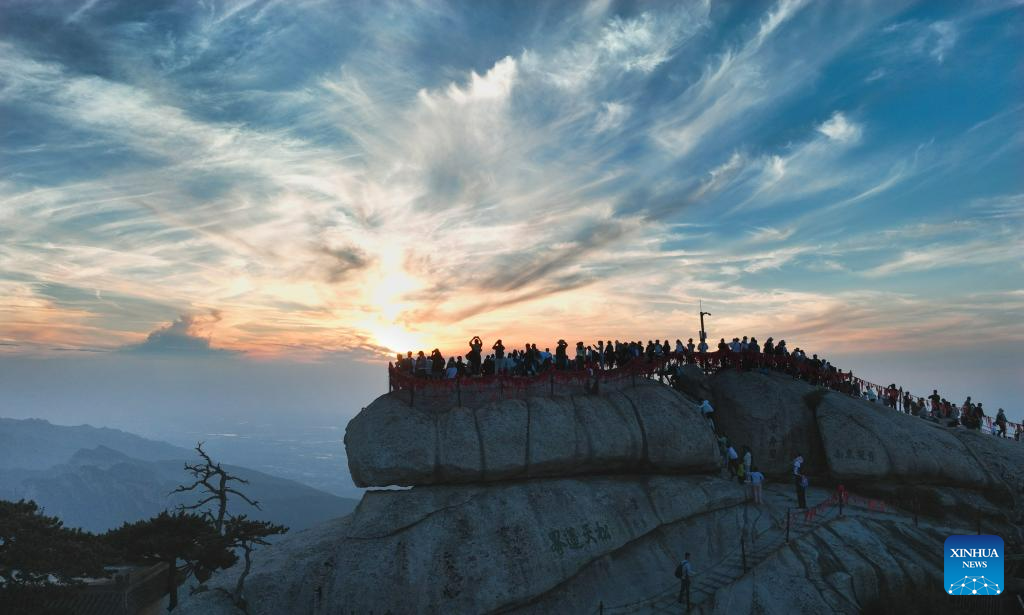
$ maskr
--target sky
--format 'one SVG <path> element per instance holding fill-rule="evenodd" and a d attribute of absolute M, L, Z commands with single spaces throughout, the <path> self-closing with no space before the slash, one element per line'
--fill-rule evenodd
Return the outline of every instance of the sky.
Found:
<path fill-rule="evenodd" d="M 286 397 L 341 395 L 348 413 L 373 399 L 366 366 L 380 367 L 392 352 L 419 349 L 463 353 L 472 334 L 515 347 L 527 341 L 695 338 L 700 301 L 713 339 L 745 335 L 780 338 L 878 383 L 896 382 L 924 395 L 934 388 L 1024 416 L 1017 388 L 1024 379 L 1024 90 L 1024 5 L 1020 2 L 589 2 L 335 2 L 299 1 L 177 2 L 0 0 L 0 381 L 21 391 L 0 401 L 0 413 L 91 415 L 74 403 L 87 379 L 112 417 L 138 411 L 140 387 L 173 406 L 180 395 L 196 405 L 197 380 L 233 389 L 216 393 L 244 405 L 269 387 Z"/>

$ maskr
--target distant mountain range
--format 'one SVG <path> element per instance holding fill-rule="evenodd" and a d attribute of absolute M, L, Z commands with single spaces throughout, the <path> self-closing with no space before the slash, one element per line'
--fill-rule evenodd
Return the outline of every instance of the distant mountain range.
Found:
<path fill-rule="evenodd" d="M 188 484 L 190 476 L 183 470 L 184 462 L 199 459 L 194 451 L 117 430 L 84 425 L 71 427 L 53 425 L 45 420 L 0 418 L 0 499 L 17 500 L 22 498 L 35 500 L 48 514 L 58 516 L 69 526 L 99 532 L 132 521 L 150 517 L 163 510 L 196 501 L 197 493 L 168 495 L 178 484 Z M 241 500 L 230 501 L 228 511 L 285 524 L 295 531 L 348 514 L 358 502 L 352 499 L 338 497 L 299 483 L 242 467 L 223 464 L 229 472 L 249 481 L 241 490 L 260 504 L 263 510 L 256 510 Z"/>

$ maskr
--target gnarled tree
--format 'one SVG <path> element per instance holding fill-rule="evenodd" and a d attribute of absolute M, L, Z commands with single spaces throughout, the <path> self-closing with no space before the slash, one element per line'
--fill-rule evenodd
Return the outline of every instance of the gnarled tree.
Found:
<path fill-rule="evenodd" d="M 287 527 L 265 521 L 251 520 L 244 515 L 228 517 L 225 529 L 227 538 L 232 546 L 242 550 L 244 566 L 236 583 L 235 589 L 232 595 L 232 600 L 237 607 L 245 611 L 246 605 L 243 595 L 244 583 L 251 569 L 252 557 L 252 552 L 256 545 L 268 545 L 267 537 L 282 534 L 288 531 Z"/>
<path fill-rule="evenodd" d="M 213 502 L 215 513 L 208 510 L 200 512 L 210 518 L 218 532 L 223 534 L 229 496 L 235 495 L 257 509 L 261 509 L 258 502 L 250 499 L 240 491 L 232 486 L 232 482 L 245 486 L 248 481 L 227 472 L 220 463 L 214 462 L 203 449 L 203 442 L 198 442 L 195 448 L 202 460 L 199 464 L 185 463 L 185 470 L 193 476 L 194 480 L 190 485 L 180 485 L 170 494 L 200 490 L 201 500 L 193 505 L 179 505 L 179 510 L 186 511 L 199 509 Z"/>

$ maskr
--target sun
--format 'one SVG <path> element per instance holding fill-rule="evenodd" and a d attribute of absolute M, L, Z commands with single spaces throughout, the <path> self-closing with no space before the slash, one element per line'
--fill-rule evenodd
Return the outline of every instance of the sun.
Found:
<path fill-rule="evenodd" d="M 391 353 L 404 353 L 411 351 L 415 353 L 421 350 L 427 351 L 426 344 L 426 338 L 421 334 L 413 332 L 395 324 L 380 323 L 368 325 L 367 329 L 373 340 L 379 345 L 391 351 Z"/>

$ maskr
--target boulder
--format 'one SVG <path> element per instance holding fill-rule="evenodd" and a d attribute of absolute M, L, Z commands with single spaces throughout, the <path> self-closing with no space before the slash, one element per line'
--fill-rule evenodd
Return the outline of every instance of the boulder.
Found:
<path fill-rule="evenodd" d="M 893 410 L 888 407 L 829 391 L 822 397 L 817 409 L 817 424 L 825 447 L 828 466 L 834 478 L 853 482 L 940 485 L 947 488 L 958 487 L 1000 493 L 1007 497 L 1020 491 L 1020 469 L 1024 467 L 1024 445 L 959 427 L 951 428 Z"/>
<path fill-rule="evenodd" d="M 342 612 L 371 613 L 481 613 L 505 610 L 557 612 L 535 606 L 553 591 L 567 612 L 592 612 L 602 600 L 611 603 L 640 598 L 671 582 L 676 554 L 686 548 L 704 562 L 736 548 L 732 543 L 742 522 L 743 488 L 718 478 L 633 476 L 616 478 L 542 479 L 471 486 L 430 486 L 407 490 L 367 492 L 357 510 L 344 520 L 288 537 L 257 555 L 257 564 L 247 582 L 249 614 Z M 614 565 L 619 552 L 641 542 L 644 559 L 641 567 Z M 571 600 L 563 591 L 583 569 L 606 571 L 571 592 Z M 636 577 L 636 584 L 609 583 L 609 577 L 624 574 Z"/>
<path fill-rule="evenodd" d="M 933 556 L 952 529 L 915 524 L 909 519 L 874 519 L 873 514 L 848 510 L 846 517 L 825 520 L 813 531 L 796 528 L 789 544 L 777 510 L 744 505 L 743 488 L 718 477 L 632 476 L 528 480 L 480 485 L 440 485 L 403 490 L 367 492 L 358 509 L 348 517 L 290 536 L 259 552 L 245 588 L 249 615 L 352 613 L 596 613 L 603 606 L 606 613 L 673 612 L 679 582 L 671 575 L 682 552 L 689 551 L 697 573 L 695 587 L 702 600 L 696 612 L 713 613 L 859 612 L 883 590 L 907 592 L 924 589 L 941 568 Z M 237 568 L 212 580 L 210 591 L 185 597 L 181 614 L 234 613 L 217 588 L 230 588 Z M 739 536 L 748 536 L 752 569 L 745 574 L 741 565 Z M 821 500 L 827 492 L 814 489 L 811 501 Z"/>
<path fill-rule="evenodd" d="M 661 384 L 645 381 L 636 386 L 599 395 L 577 395 L 561 397 L 538 397 L 489 403 L 476 408 L 455 407 L 440 412 L 411 407 L 394 395 L 383 395 L 358 414 L 347 426 L 345 441 L 350 471 L 356 486 L 404 486 L 496 481 L 519 478 L 638 471 L 669 473 L 696 473 L 714 470 L 719 462 L 714 437 L 694 403 Z"/>
<path fill-rule="evenodd" d="M 600 395 L 531 398 L 435 412 L 416 410 L 390 395 L 380 398 L 350 422 L 345 439 L 352 474 L 358 485 L 416 485 L 411 489 L 369 490 L 353 514 L 292 536 L 259 551 L 245 588 L 249 614 L 304 613 L 619 613 L 679 612 L 674 599 L 680 585 L 672 573 L 682 552 L 689 551 L 695 566 L 699 613 L 861 612 L 889 596 L 921 595 L 941 581 L 938 554 L 947 535 L 970 532 L 979 521 L 1012 544 L 1020 542 L 1020 488 L 1013 483 L 1024 464 L 1024 446 L 966 430 L 946 428 L 776 374 L 727 370 L 710 380 L 721 428 L 740 446 L 750 444 L 756 464 L 781 478 L 767 483 L 763 505 L 747 504 L 743 485 L 719 477 L 716 444 L 695 404 L 670 388 L 650 382 Z M 794 495 L 788 480 L 792 453 L 803 452 L 810 470 L 823 476 L 812 483 L 807 498 L 815 512 L 790 516 Z M 219 590 L 185 596 L 181 614 L 238 613 Z M 840 517 L 826 474 L 847 484 L 853 494 L 887 500 L 884 511 L 853 497 Z M 919 485 L 920 519 L 900 507 L 908 484 Z M 231 589 L 238 565 L 210 582 L 212 589 Z"/>
<path fill-rule="evenodd" d="M 692 364 L 685 364 L 677 370 L 675 374 L 674 387 L 695 402 L 699 403 L 706 399 L 710 400 L 712 397 L 712 392 L 709 378 L 699 366 Z"/>
<path fill-rule="evenodd" d="M 909 524 L 881 522 L 867 518 L 847 517 L 832 521 L 817 531 L 794 540 L 758 566 L 755 571 L 721 587 L 709 601 L 701 605 L 697 612 L 718 615 L 730 615 L 736 613 L 756 613 L 786 615 L 790 613 L 861 613 L 865 607 L 883 596 L 902 596 L 932 592 L 941 581 L 942 567 L 933 550 L 947 538 L 944 531 L 931 527 L 916 528 Z"/>
<path fill-rule="evenodd" d="M 810 475 L 825 474 L 827 470 L 823 445 L 818 433 L 813 410 L 804 398 L 816 389 L 805 382 L 777 372 L 767 371 L 744 371 L 726 368 L 711 379 L 716 426 L 739 451 L 742 446 L 750 446 L 754 465 L 767 475 L 784 478 L 791 474 L 793 458 L 799 453 L 805 458 L 804 471 Z"/>

